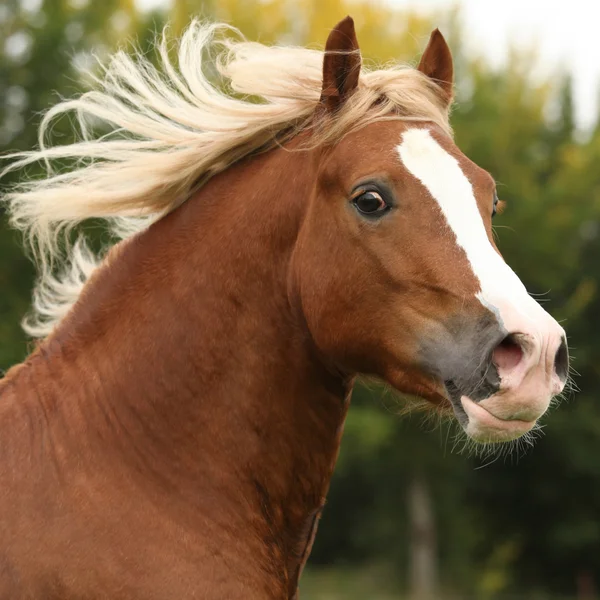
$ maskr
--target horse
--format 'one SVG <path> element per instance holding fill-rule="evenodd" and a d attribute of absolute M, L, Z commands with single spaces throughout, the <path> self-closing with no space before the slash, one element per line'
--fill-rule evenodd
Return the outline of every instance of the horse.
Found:
<path fill-rule="evenodd" d="M 434 30 L 417 67 L 399 66 L 370 70 L 363 67 L 353 21 L 349 16 L 333 27 L 323 51 L 251 43 L 224 25 L 194 22 L 182 36 L 175 65 L 165 39 L 159 46 L 162 68 L 141 57 L 117 53 L 89 91 L 52 108 L 42 122 L 39 149 L 15 155 L 7 170 L 45 161 L 47 177 L 23 182 L 6 196 L 13 223 L 25 232 L 41 270 L 33 310 L 24 327 L 40 341 L 26 360 L 8 371 L 0 386 L 0 598 L 297 599 L 299 578 L 309 556 L 335 464 L 354 380 L 362 373 L 452 414 L 470 438 L 483 443 L 509 441 L 531 432 L 567 379 L 568 355 L 564 330 L 530 295 L 496 248 L 491 228 L 498 201 L 493 177 L 468 159 L 454 144 L 448 116 L 453 99 L 453 61 L 441 32 Z M 87 218 L 106 218 L 118 242 L 97 258 L 72 229 Z M 46 143 L 45 131 L 54 118 L 71 111 L 80 122 L 80 139 L 57 147 Z"/>

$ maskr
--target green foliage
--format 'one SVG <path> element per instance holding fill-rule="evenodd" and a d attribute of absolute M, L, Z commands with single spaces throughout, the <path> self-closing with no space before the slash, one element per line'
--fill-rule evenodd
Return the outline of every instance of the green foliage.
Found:
<path fill-rule="evenodd" d="M 346 569 L 335 583 L 335 591 L 345 590 L 343 579 L 357 565 L 381 565 L 362 578 L 348 577 L 356 597 L 371 597 L 378 580 L 386 580 L 381 597 L 397 597 L 397 589 L 405 586 L 408 560 L 407 488 L 415 475 L 428 481 L 434 506 L 442 584 L 450 597 L 501 598 L 523 593 L 528 598 L 547 598 L 551 592 L 575 596 L 579 579 L 591 577 L 600 586 L 600 463 L 597 450 L 600 438 L 600 404 L 596 399 L 600 375 L 600 168 L 600 128 L 589 132 L 584 142 L 575 130 L 570 78 L 558 75 L 545 81 L 531 82 L 531 57 L 513 55 L 507 66 L 493 72 L 481 60 L 463 53 L 456 12 L 439 16 L 454 47 L 458 76 L 458 104 L 452 117 L 458 145 L 467 155 L 497 178 L 499 193 L 508 209 L 495 220 L 499 246 L 508 262 L 528 286 L 565 325 L 570 336 L 581 392 L 548 415 L 545 435 L 525 457 L 483 461 L 453 452 L 453 430 L 422 425 L 419 418 L 397 418 L 397 401 L 376 387 L 358 387 L 347 423 L 341 455 L 311 561 L 313 569 L 305 583 L 307 590 L 326 589 L 318 567 L 341 565 Z M 167 20 L 165 13 L 138 13 L 132 0 L 42 0 L 34 11 L 16 0 L 5 0 L 0 8 L 0 152 L 34 147 L 39 113 L 53 104 L 61 94 L 67 96 L 85 87 L 72 64 L 90 64 L 90 51 L 103 55 L 125 38 L 136 37 L 141 48 L 149 49 L 154 34 Z M 174 32 L 180 31 L 191 15 L 225 19 L 240 27 L 250 37 L 269 42 L 323 43 L 327 28 L 348 12 L 355 15 L 365 56 L 386 60 L 396 57 L 413 60 L 433 23 L 426 19 L 373 4 L 322 1 L 175 0 L 172 17 Z M 17 325 L 27 308 L 34 273 L 16 236 L 0 218 L 0 369 L 24 359 L 27 344 Z M 69 123 L 60 121 L 53 130 L 60 139 L 69 136 Z"/>

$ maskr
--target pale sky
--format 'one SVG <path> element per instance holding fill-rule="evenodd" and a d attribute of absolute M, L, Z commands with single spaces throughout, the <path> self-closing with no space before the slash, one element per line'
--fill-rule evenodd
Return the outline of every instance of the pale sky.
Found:
<path fill-rule="evenodd" d="M 540 62 L 543 69 L 563 68 L 573 73 L 577 123 L 583 128 L 593 122 L 597 113 L 597 102 L 600 96 L 600 0 L 457 0 L 387 0 L 391 5 L 403 8 L 410 8 L 425 12 L 440 8 L 448 8 L 458 4 L 462 6 L 461 16 L 463 20 L 466 46 L 478 54 L 483 54 L 492 64 L 499 65 L 505 60 L 509 46 L 533 48 L 540 54 Z M 136 0 L 139 5 L 145 8 L 153 8 L 168 5 L 170 0 Z"/>

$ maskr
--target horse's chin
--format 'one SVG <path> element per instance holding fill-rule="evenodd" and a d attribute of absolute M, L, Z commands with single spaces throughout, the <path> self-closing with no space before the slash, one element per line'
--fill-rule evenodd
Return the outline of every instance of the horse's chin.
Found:
<path fill-rule="evenodd" d="M 468 437 L 477 442 L 484 443 L 499 443 L 511 441 L 521 437 L 530 431 L 536 426 L 538 418 L 542 416 L 543 412 L 533 419 L 501 418 L 488 409 L 479 402 L 474 401 L 467 396 L 462 395 L 460 399 L 460 405 L 453 403 L 455 415 Z"/>
<path fill-rule="evenodd" d="M 480 404 L 472 400 L 466 396 L 462 396 L 458 407 L 444 394 L 436 388 L 429 388 L 426 392 L 422 390 L 419 396 L 435 406 L 451 413 L 454 408 L 454 414 L 459 424 L 470 439 L 478 443 L 499 443 L 508 442 L 519 438 L 535 428 L 538 420 L 503 419 L 495 415 Z"/>
<path fill-rule="evenodd" d="M 521 410 L 512 411 L 510 418 L 506 417 L 515 399 L 510 399 L 511 394 L 504 389 L 482 400 L 473 400 L 469 396 L 462 394 L 455 388 L 451 389 L 441 381 L 425 374 L 412 372 L 408 378 L 406 373 L 402 373 L 402 377 L 388 378 L 388 382 L 400 392 L 425 400 L 437 409 L 453 411 L 456 419 L 469 438 L 477 443 L 500 443 L 507 442 L 520 438 L 535 428 L 538 420 L 545 412 L 550 403 L 551 395 L 544 399 L 545 393 L 539 393 L 537 401 L 523 402 L 527 408 L 523 409 L 523 404 L 519 403 Z"/>

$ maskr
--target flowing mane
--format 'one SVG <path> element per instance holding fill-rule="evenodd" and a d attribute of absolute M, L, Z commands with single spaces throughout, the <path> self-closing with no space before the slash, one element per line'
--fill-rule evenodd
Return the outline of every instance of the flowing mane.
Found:
<path fill-rule="evenodd" d="M 450 133 L 446 104 L 440 101 L 440 87 L 418 70 L 401 65 L 377 70 L 362 69 L 358 91 L 334 117 L 323 122 L 315 118 L 322 85 L 323 51 L 292 47 L 269 47 L 245 40 L 238 31 L 224 24 L 208 24 L 194 21 L 180 39 L 176 68 L 169 56 L 169 44 L 164 33 L 158 46 L 159 70 L 139 53 L 133 56 L 119 50 L 98 75 L 91 75 L 96 88 L 77 98 L 61 102 L 46 113 L 39 130 L 39 150 L 9 155 L 14 161 L 1 174 L 41 161 L 46 164 L 46 178 L 24 182 L 6 196 L 13 225 L 25 232 L 40 272 L 34 296 L 33 312 L 23 323 L 26 332 L 35 337 L 47 336 L 75 302 L 82 288 L 103 259 L 91 253 L 82 237 L 70 247 L 66 235 L 75 225 L 89 218 L 105 219 L 117 240 L 125 240 L 186 201 L 206 181 L 248 154 L 280 144 L 297 134 L 311 129 L 310 145 L 335 142 L 350 131 L 386 118 L 434 122 Z M 71 144 L 51 146 L 44 141 L 53 119 L 65 113 L 74 113 L 78 127 L 78 140 Z"/>

